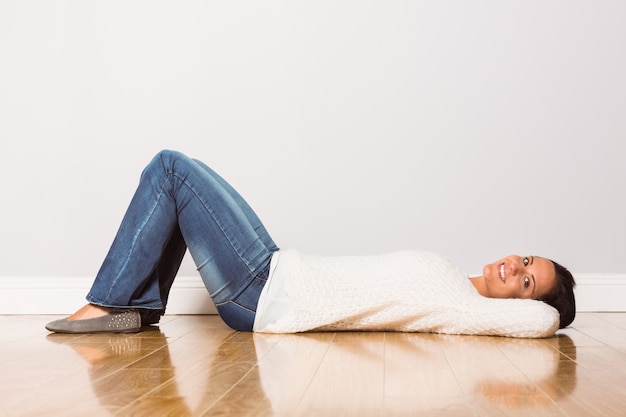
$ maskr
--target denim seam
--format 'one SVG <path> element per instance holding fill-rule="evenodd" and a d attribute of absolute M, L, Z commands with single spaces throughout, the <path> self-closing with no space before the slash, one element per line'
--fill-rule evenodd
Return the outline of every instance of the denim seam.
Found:
<path fill-rule="evenodd" d="M 242 305 L 233 300 L 229 300 L 221 303 L 216 303 L 215 306 L 217 307 L 224 306 L 230 304 L 232 304 L 242 309 L 252 313 L 256 314 L 256 311 Z"/>
<path fill-rule="evenodd" d="M 235 301 L 242 294 L 251 286 L 258 280 L 262 282 L 264 287 L 267 283 L 267 279 L 259 277 L 260 273 L 261 273 L 267 269 L 269 269 L 269 261 L 260 268 L 258 273 L 254 276 L 252 278 L 247 285 L 243 286 L 230 300 L 243 308 L 247 307 L 242 306 Z M 258 303 L 258 298 L 257 301 Z"/>

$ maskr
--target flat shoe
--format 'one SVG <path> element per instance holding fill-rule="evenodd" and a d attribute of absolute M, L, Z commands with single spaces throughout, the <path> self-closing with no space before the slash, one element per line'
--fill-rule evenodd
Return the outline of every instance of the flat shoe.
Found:
<path fill-rule="evenodd" d="M 50 322 L 45 326 L 47 330 L 54 332 L 61 333 L 81 334 L 86 333 L 130 333 L 139 332 L 141 328 L 141 320 L 139 312 L 135 310 L 125 310 L 125 311 L 110 313 L 104 316 L 90 319 L 70 320 L 66 318 Z"/>

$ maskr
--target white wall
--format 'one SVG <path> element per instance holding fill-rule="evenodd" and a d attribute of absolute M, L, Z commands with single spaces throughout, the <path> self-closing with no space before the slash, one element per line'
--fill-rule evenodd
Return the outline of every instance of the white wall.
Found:
<path fill-rule="evenodd" d="M 161 148 L 177 149 L 206 161 L 230 180 L 254 206 L 280 245 L 319 254 L 371 254 L 406 248 L 432 249 L 445 253 L 470 273 L 480 272 L 483 264 L 509 253 L 538 254 L 556 259 L 578 274 L 623 274 L 626 249 L 625 145 L 626 123 L 626 3 L 618 1 L 312 1 L 4 1 L 0 5 L 0 140 L 1 209 L 0 278 L 93 277 L 111 241 L 145 163 Z M 187 259 L 180 274 L 191 277 L 195 270 Z"/>

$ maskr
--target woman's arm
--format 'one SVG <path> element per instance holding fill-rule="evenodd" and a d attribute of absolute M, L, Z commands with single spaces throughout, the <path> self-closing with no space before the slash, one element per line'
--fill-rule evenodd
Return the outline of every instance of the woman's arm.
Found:
<path fill-rule="evenodd" d="M 454 314 L 455 320 L 451 320 L 442 333 L 449 333 L 502 336 L 526 338 L 539 338 L 552 336 L 559 327 L 559 314 L 557 310 L 545 303 L 540 301 L 523 299 L 498 299 L 484 297 L 454 308 Z"/>

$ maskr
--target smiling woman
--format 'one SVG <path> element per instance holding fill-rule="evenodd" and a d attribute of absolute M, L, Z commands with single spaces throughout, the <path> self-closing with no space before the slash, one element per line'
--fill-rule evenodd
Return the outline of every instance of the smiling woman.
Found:
<path fill-rule="evenodd" d="M 222 319 L 235 330 L 282 333 L 328 330 L 369 330 L 512 336 L 517 337 L 547 337 L 572 320 L 549 305 L 539 300 L 561 295 L 563 280 L 559 281 L 555 264 L 545 258 L 510 256 L 486 266 L 482 276 L 471 279 L 443 256 L 429 252 L 410 250 L 374 256 L 323 257 L 307 255 L 296 250 L 279 250 L 259 219 L 241 196 L 213 170 L 201 162 L 174 151 L 162 151 L 144 168 L 139 185 L 106 258 L 87 297 L 89 303 L 67 319 L 58 320 L 45 326 L 51 331 L 68 333 L 137 332 L 144 325 L 157 323 L 165 310 L 169 293 L 184 254 L 188 248 Z M 572 280 L 565 294 L 571 294 Z"/>
<path fill-rule="evenodd" d="M 480 294 L 486 297 L 501 298 L 521 298 L 540 299 L 553 291 L 556 285 L 556 274 L 553 262 L 547 259 L 533 256 L 523 257 L 516 255 L 510 255 L 498 261 L 484 266 L 482 275 L 471 279 Z"/>
<path fill-rule="evenodd" d="M 500 260 L 483 267 L 483 275 L 471 278 L 472 283 L 482 296 L 497 298 L 517 298 L 541 300 L 551 305 L 560 312 L 560 328 L 566 327 L 574 320 L 576 311 L 574 293 L 575 281 L 571 273 L 563 266 L 551 260 L 535 256 L 522 257 L 517 255 L 510 255 Z"/>

